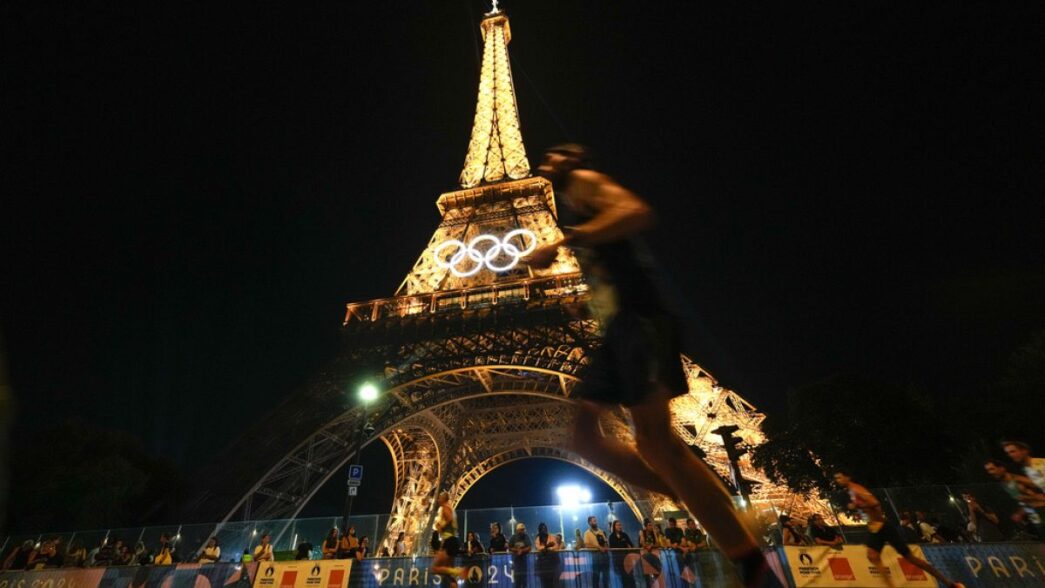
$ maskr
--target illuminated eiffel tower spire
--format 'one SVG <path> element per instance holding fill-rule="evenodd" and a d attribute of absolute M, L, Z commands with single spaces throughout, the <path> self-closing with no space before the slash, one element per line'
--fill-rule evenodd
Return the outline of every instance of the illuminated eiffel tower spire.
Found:
<path fill-rule="evenodd" d="M 464 165 L 459 180 L 462 188 L 469 188 L 488 183 L 525 178 L 531 174 L 521 133 L 507 46 L 512 38 L 508 19 L 495 3 L 493 10 L 485 16 L 481 24 L 484 46 L 481 74 L 476 110 L 471 137 Z"/>

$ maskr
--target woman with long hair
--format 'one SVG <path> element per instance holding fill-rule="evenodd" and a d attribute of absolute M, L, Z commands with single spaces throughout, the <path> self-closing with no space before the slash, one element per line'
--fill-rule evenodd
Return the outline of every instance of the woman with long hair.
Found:
<path fill-rule="evenodd" d="M 331 528 L 321 547 L 322 555 L 322 559 L 334 559 L 337 553 L 339 540 L 338 535 L 338 531 L 336 527 Z"/>
<path fill-rule="evenodd" d="M 624 588 L 635 588 L 636 584 L 631 572 L 625 569 L 625 563 L 628 553 L 616 550 L 634 549 L 634 546 L 628 534 L 623 530 L 623 525 L 619 519 L 613 521 L 611 528 L 611 532 L 608 540 L 610 549 L 613 550 L 612 554 L 612 561 L 615 573 L 620 577 L 622 584 Z"/>

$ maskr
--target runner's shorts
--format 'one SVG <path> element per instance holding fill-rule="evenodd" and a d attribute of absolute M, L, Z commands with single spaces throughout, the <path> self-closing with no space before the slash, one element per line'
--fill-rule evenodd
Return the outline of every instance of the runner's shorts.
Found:
<path fill-rule="evenodd" d="M 666 313 L 639 313 L 623 311 L 612 318 L 606 327 L 602 345 L 593 351 L 590 364 L 580 374 L 581 380 L 573 394 L 574 398 L 607 404 L 630 406 L 640 404 L 658 384 L 665 385 L 674 397 L 688 392 L 687 380 L 681 364 L 681 333 L 678 319 Z"/>
<path fill-rule="evenodd" d="M 887 523 L 877 532 L 869 533 L 866 543 L 867 547 L 881 553 L 886 544 L 890 545 L 902 556 L 906 557 L 910 555 L 911 551 L 909 547 L 902 537 L 899 530 L 893 524 Z"/>
<path fill-rule="evenodd" d="M 441 548 L 451 557 L 456 557 L 460 551 L 460 541 L 455 535 L 447 538 L 443 539 Z"/>

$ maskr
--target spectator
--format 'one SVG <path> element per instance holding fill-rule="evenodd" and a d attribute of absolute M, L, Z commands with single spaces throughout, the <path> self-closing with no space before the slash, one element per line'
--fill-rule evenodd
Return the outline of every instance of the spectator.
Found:
<path fill-rule="evenodd" d="M 559 558 L 556 538 L 549 534 L 547 526 L 543 521 L 538 526 L 538 531 L 535 537 L 534 546 L 537 552 L 536 565 L 536 572 L 541 584 L 541 588 L 558 588 L 558 578 L 556 571 Z"/>
<path fill-rule="evenodd" d="M 398 557 L 404 557 L 407 555 L 407 551 L 406 536 L 405 531 L 400 531 L 398 535 L 394 545 L 393 556 Z"/>
<path fill-rule="evenodd" d="M 931 515 L 928 519 L 929 523 L 936 529 L 936 535 L 940 543 L 956 543 L 964 540 L 957 528 L 953 527 L 944 521 L 937 515 Z"/>
<path fill-rule="evenodd" d="M 468 556 L 473 557 L 485 553 L 485 549 L 483 547 L 474 531 L 468 531 L 464 548 L 465 552 Z"/>
<path fill-rule="evenodd" d="M 496 522 L 490 524 L 491 535 L 489 547 L 489 553 L 503 553 L 508 551 L 508 542 L 502 532 L 500 524 Z"/>
<path fill-rule="evenodd" d="M 100 564 L 96 563 L 96 558 L 101 549 L 106 545 L 108 541 L 108 537 L 104 537 L 96 547 L 92 549 L 88 552 L 87 557 L 86 566 L 93 567 Z"/>
<path fill-rule="evenodd" d="M 49 561 L 47 567 L 52 568 L 58 568 L 63 567 L 65 558 L 65 550 L 62 544 L 62 539 L 59 535 L 53 538 L 54 550 L 54 554 Z"/>
<path fill-rule="evenodd" d="M 253 556 L 248 548 L 244 548 L 243 553 L 241 557 L 241 563 L 248 563 L 253 562 Z"/>
<path fill-rule="evenodd" d="M 781 534 L 783 545 L 787 545 L 791 546 L 798 545 L 805 545 L 802 535 L 796 530 L 789 515 L 780 515 L 778 522 L 780 527 Z"/>
<path fill-rule="evenodd" d="M 556 546 L 556 551 L 563 551 L 566 547 L 563 536 L 560 532 L 555 535 L 557 541 Z"/>
<path fill-rule="evenodd" d="M 133 554 L 125 543 L 121 540 L 115 540 L 113 547 L 113 556 L 112 565 L 121 566 L 131 565 L 133 562 Z"/>
<path fill-rule="evenodd" d="M 323 559 L 334 559 L 338 550 L 338 530 L 335 528 L 331 528 L 327 536 L 322 545 L 322 555 Z"/>
<path fill-rule="evenodd" d="M 313 544 L 307 541 L 303 541 L 298 544 L 295 556 L 295 560 L 300 561 L 312 559 Z"/>
<path fill-rule="evenodd" d="M 916 522 L 921 538 L 921 542 L 926 543 L 942 543 L 943 541 L 937 531 L 936 527 L 930 523 L 924 511 L 915 511 Z"/>
<path fill-rule="evenodd" d="M 686 518 L 686 528 L 683 535 L 683 540 L 681 544 L 684 551 L 692 552 L 707 546 L 706 536 L 697 525 L 693 518 Z"/>
<path fill-rule="evenodd" d="M 12 551 L 4 561 L 3 569 L 8 570 L 25 570 L 28 566 L 30 557 L 35 550 L 34 544 L 32 540 L 26 540 L 16 549 Z"/>
<path fill-rule="evenodd" d="M 171 565 L 174 563 L 172 549 L 170 542 L 169 534 L 163 533 L 160 536 L 159 544 L 156 552 L 152 559 L 152 563 L 155 565 Z"/>
<path fill-rule="evenodd" d="M 389 551 L 387 546 L 383 546 L 380 551 L 378 557 L 385 558 L 391 557 L 391 553 Z"/>
<path fill-rule="evenodd" d="M 134 554 L 133 553 L 132 565 L 149 565 L 151 559 L 149 554 L 143 541 L 138 541 L 136 544 Z M 102 565 L 107 565 L 107 563 Z"/>
<path fill-rule="evenodd" d="M 634 546 L 629 536 L 623 531 L 623 527 L 620 520 L 614 520 L 611 526 L 611 532 L 609 538 L 609 547 L 612 549 L 633 549 Z M 626 553 L 620 552 L 616 552 L 612 554 L 612 561 L 614 569 L 617 574 L 621 579 L 623 588 L 635 588 L 636 584 L 634 578 L 631 573 L 625 570 L 625 565 Z"/>
<path fill-rule="evenodd" d="M 354 556 L 357 561 L 361 561 L 365 558 L 369 556 L 369 540 L 368 536 L 364 536 L 360 538 L 358 545 L 353 552 Z"/>
<path fill-rule="evenodd" d="M 1039 538 L 1045 537 L 1045 529 L 1042 522 L 1045 515 L 1045 493 L 1028 478 L 1024 476 L 1010 473 L 1005 465 L 995 460 L 990 460 L 984 465 L 985 470 L 991 477 L 1000 482 L 1008 494 L 1021 505 L 1021 509 L 1012 515 L 1014 522 L 1026 524 L 1034 529 Z"/>
<path fill-rule="evenodd" d="M 823 545 L 833 547 L 841 547 L 845 540 L 835 527 L 827 525 L 823 518 L 820 514 L 813 514 L 810 519 L 811 524 L 809 528 L 809 533 L 812 540 L 815 545 Z"/>
<path fill-rule="evenodd" d="M 359 540 L 357 539 L 355 525 L 349 525 L 347 532 L 342 535 L 338 545 L 336 559 L 347 559 L 351 558 L 359 546 Z"/>
<path fill-rule="evenodd" d="M 597 516 L 589 516 L 587 520 L 588 528 L 584 533 L 581 548 L 594 551 L 592 558 L 592 576 L 591 587 L 596 588 L 609 588 L 609 570 L 608 541 L 604 533 L 598 526 Z"/>
<path fill-rule="evenodd" d="M 650 519 L 644 519 L 644 528 L 640 531 L 641 545 L 641 549 L 640 556 L 642 560 L 643 571 L 647 586 L 651 586 L 658 580 L 660 573 L 660 537 L 655 526 Z"/>
<path fill-rule="evenodd" d="M 1045 458 L 1037 458 L 1031 456 L 1031 449 L 1029 445 L 1023 442 L 1017 441 L 1002 441 L 1002 447 L 1008 456 L 1014 463 L 1022 468 L 1023 474 L 1028 478 L 1040 489 L 1045 489 Z"/>
<path fill-rule="evenodd" d="M 49 539 L 41 543 L 41 545 L 31 553 L 28 562 L 27 569 L 32 570 L 40 570 L 47 567 L 55 556 L 55 544 L 53 540 Z"/>
<path fill-rule="evenodd" d="M 204 549 L 198 561 L 202 564 L 217 563 L 220 559 L 221 551 L 217 537 L 211 537 Z"/>
<path fill-rule="evenodd" d="M 967 507 L 967 530 L 975 542 L 994 542 L 1001 541 L 1005 538 L 1000 529 L 1000 520 L 995 512 L 990 508 L 980 504 L 976 497 L 970 493 L 966 492 L 961 495 Z"/>
<path fill-rule="evenodd" d="M 513 584 L 514 588 L 526 588 L 528 580 L 527 561 L 526 555 L 532 550 L 532 544 L 524 524 L 520 522 L 516 524 L 515 531 L 509 542 L 510 550 L 513 555 Z"/>
<path fill-rule="evenodd" d="M 899 528 L 901 536 L 904 542 L 909 544 L 921 542 L 921 533 L 915 524 L 913 515 L 908 511 L 904 511 L 900 517 L 900 524 Z"/>
<path fill-rule="evenodd" d="M 253 549 L 253 561 L 273 561 L 274 559 L 273 547 L 271 543 L 271 536 L 267 533 L 263 533 L 261 537 L 261 542 Z"/>
<path fill-rule="evenodd" d="M 78 540 L 71 543 L 64 560 L 63 567 L 84 567 L 86 563 L 87 550 L 83 545 L 81 541 Z"/>
<path fill-rule="evenodd" d="M 667 547 L 675 549 L 680 549 L 683 540 L 684 534 L 682 529 L 678 527 L 676 518 L 672 517 L 668 519 L 668 527 L 664 532 L 664 536 L 667 542 Z"/>

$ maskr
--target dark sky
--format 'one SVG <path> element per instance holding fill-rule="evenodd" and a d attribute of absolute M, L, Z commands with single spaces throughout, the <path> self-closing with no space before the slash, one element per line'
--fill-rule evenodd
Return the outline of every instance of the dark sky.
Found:
<path fill-rule="evenodd" d="M 478 76 L 478 20 L 487 3 L 459 0 L 307 5 L 6 2 L 2 10 L 3 97 L 2 320 L 23 428 L 71 415 L 141 435 L 149 448 L 189 467 L 214 452 L 308 377 L 335 349 L 344 302 L 391 296 L 439 223 L 434 201 L 454 186 L 468 143 Z M 1043 11 L 1040 3 L 886 3 L 598 2 L 506 1 L 514 37 L 510 47 L 523 131 L 532 162 L 544 147 L 570 138 L 598 150 L 604 169 L 646 197 L 661 215 L 654 241 L 701 324 L 692 344 L 695 359 L 761 408 L 781 411 L 786 390 L 838 371 L 862 372 L 922 385 L 937 394 L 972 394 L 998 374 L 1006 354 L 1045 325 L 1045 239 L 1042 235 Z"/>

